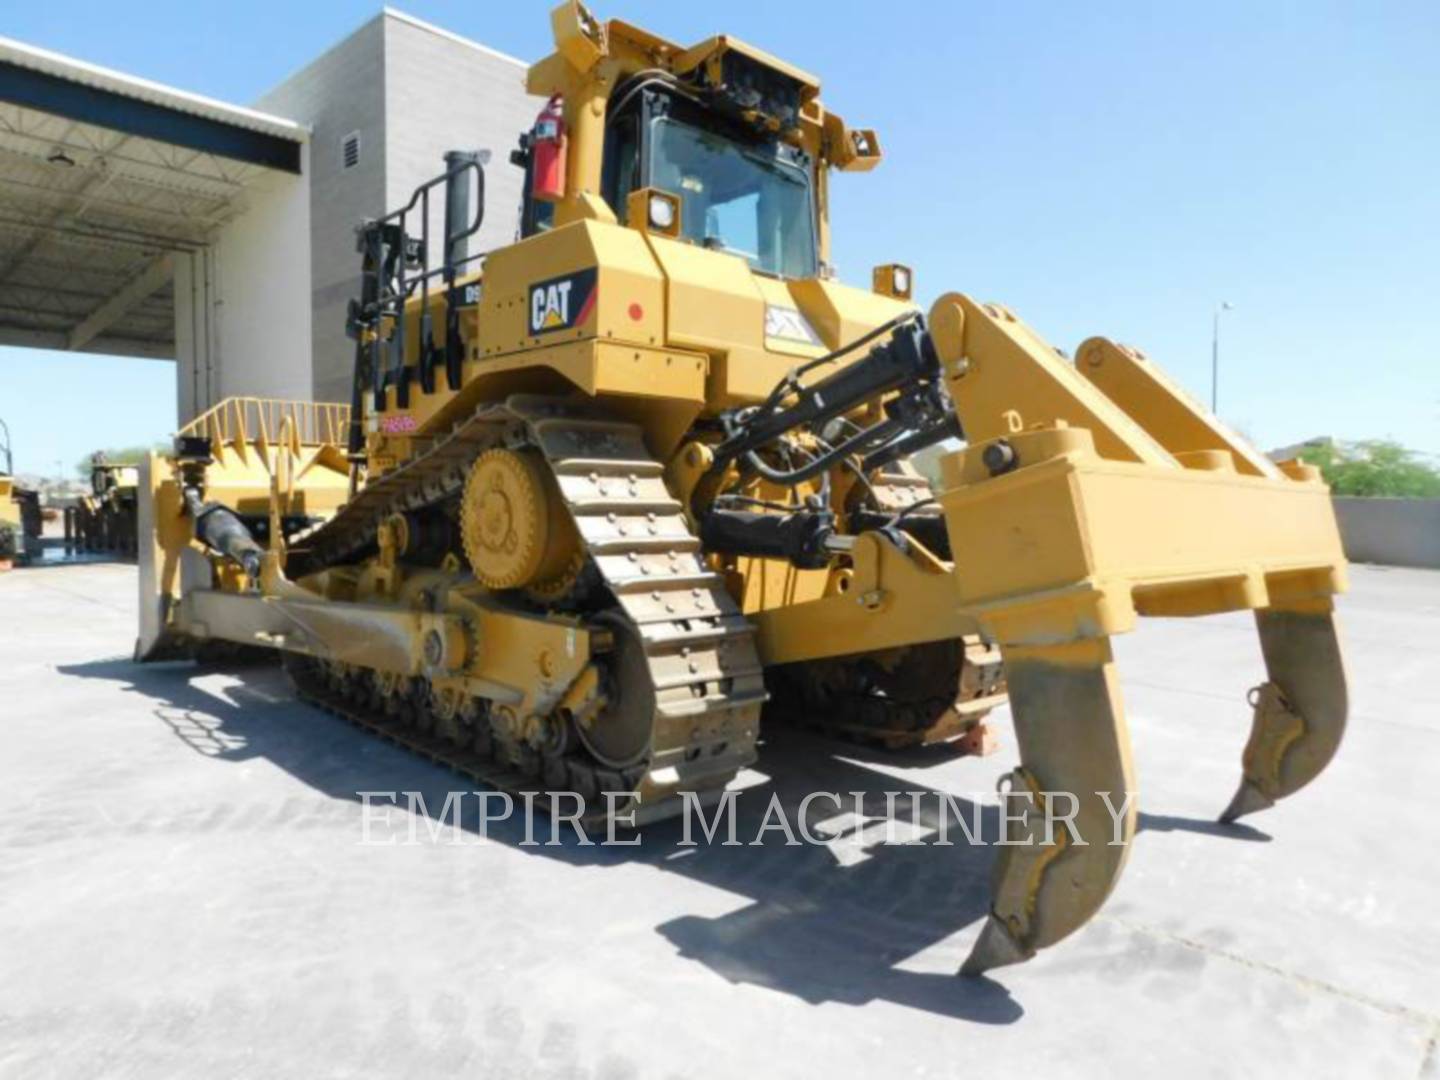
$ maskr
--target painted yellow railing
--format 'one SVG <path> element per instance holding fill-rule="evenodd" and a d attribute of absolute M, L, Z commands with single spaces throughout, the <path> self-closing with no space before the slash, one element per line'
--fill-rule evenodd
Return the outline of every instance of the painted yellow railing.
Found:
<path fill-rule="evenodd" d="M 179 435 L 205 436 L 217 443 L 241 445 L 254 441 L 264 444 L 273 444 L 279 441 L 287 420 L 300 445 L 343 445 L 346 441 L 351 410 L 347 404 L 242 397 L 227 398 L 180 428 Z"/>

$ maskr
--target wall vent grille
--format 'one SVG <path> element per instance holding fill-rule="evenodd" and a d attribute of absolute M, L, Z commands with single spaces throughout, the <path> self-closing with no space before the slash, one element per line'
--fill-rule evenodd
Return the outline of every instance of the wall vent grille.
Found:
<path fill-rule="evenodd" d="M 361 137 L 359 131 L 354 131 L 345 136 L 342 141 L 341 150 L 342 168 L 346 170 L 353 168 L 359 163 L 361 150 Z"/>

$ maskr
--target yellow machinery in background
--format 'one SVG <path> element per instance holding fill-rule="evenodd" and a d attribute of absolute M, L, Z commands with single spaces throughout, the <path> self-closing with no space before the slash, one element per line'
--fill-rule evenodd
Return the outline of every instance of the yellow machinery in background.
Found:
<path fill-rule="evenodd" d="M 20 503 L 16 500 L 13 477 L 6 474 L 0 474 L 0 564 L 7 568 L 22 554 L 23 538 L 23 524 Z"/>
<path fill-rule="evenodd" d="M 65 511 L 65 540 L 67 550 L 89 553 L 108 553 L 134 559 L 137 549 L 137 514 L 138 466 L 107 462 L 102 452 L 92 456 L 91 492 Z"/>
<path fill-rule="evenodd" d="M 9 442 L 8 427 L 4 427 L 6 441 L 0 447 L 4 454 L 4 468 L 0 472 L 0 534 L 0 562 L 25 564 L 41 558 L 43 523 L 40 492 L 17 485 L 13 470 L 13 456 Z"/>
<path fill-rule="evenodd" d="M 529 69 L 528 88 L 549 103 L 511 160 L 527 172 L 522 238 L 481 258 L 465 251 L 484 211 L 484 156 L 460 153 L 402 209 L 362 227 L 362 289 L 350 312 L 357 361 L 351 406 L 231 400 L 199 419 L 141 469 L 141 658 L 182 655 L 216 641 L 281 649 L 303 695 L 501 788 L 576 791 L 592 812 L 640 822 L 676 813 L 686 792 L 710 802 L 755 755 L 763 707 L 891 745 L 958 737 L 1009 692 L 1021 760 L 1008 788 L 1030 798 L 1000 847 L 991 916 L 965 969 L 973 972 L 1026 958 L 1086 922 L 1115 884 L 1135 829 L 1134 774 L 1109 641 L 1142 617 L 1254 611 L 1269 680 L 1253 694 L 1253 731 L 1227 821 L 1297 791 L 1330 761 L 1345 725 L 1346 689 L 1331 605 L 1346 573 L 1327 491 L 1312 468 L 1270 463 L 1172 384 L 1141 352 L 1094 337 L 1069 362 L 1007 308 L 950 292 L 920 313 L 906 267 L 881 266 L 868 289 L 840 284 L 831 271 L 827 191 L 832 170 L 866 171 L 881 159 L 876 133 L 851 127 L 821 103 L 814 77 L 727 36 L 686 48 L 569 2 L 553 12 L 556 52 Z M 909 455 L 955 438 L 935 491 L 908 465 Z M 1064 828 L 1042 843 L 1047 815 L 1069 810 L 1082 844 Z M 430 236 L 430 199 L 444 197 L 445 230 Z"/>

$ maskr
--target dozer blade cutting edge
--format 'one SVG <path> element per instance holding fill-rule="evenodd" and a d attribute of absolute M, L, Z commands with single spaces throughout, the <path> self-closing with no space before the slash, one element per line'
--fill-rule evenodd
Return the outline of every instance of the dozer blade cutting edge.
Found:
<path fill-rule="evenodd" d="M 1252 691 L 1253 721 L 1240 787 L 1220 820 L 1233 821 L 1295 792 L 1319 774 L 1336 752 L 1345 724 L 1347 687 L 1330 597 L 1344 588 L 1344 562 L 1327 490 L 1309 466 L 1271 464 L 1171 384 L 1137 352 L 1097 338 L 1083 344 L 1072 367 L 1007 310 L 952 293 L 932 308 L 930 326 L 971 444 L 942 461 L 946 515 L 962 601 L 1004 654 L 1021 764 L 1008 780 L 1025 810 L 1006 817 L 1006 839 L 995 868 L 991 912 L 961 973 L 972 974 L 1025 960 L 1079 928 L 1096 912 L 1119 878 L 1136 827 L 1136 783 L 1109 635 L 1132 629 L 1137 615 L 1194 616 L 1254 609 L 1269 681 Z M 985 406 L 1023 401 L 1025 414 Z"/>

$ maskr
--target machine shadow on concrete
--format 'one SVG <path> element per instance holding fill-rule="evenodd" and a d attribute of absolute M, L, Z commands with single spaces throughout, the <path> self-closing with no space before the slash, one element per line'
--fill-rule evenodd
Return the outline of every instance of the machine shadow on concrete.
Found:
<path fill-rule="evenodd" d="M 866 766 L 853 747 L 778 724 L 767 731 L 755 771 L 765 775 L 736 796 L 734 819 L 738 845 L 707 844 L 695 820 L 695 847 L 682 847 L 683 827 L 678 819 L 648 825 L 635 846 L 582 845 L 571 824 L 561 824 L 552 840 L 548 819 L 537 822 L 531 846 L 519 816 L 485 824 L 484 837 L 535 855 L 579 866 L 646 864 L 749 899 L 748 905 L 720 917 L 680 916 L 655 927 L 680 953 L 732 981 L 765 986 L 816 1005 L 830 1001 L 858 1006 L 878 999 L 978 1024 L 1009 1024 L 1025 1011 L 1003 986 L 989 978 L 961 979 L 953 973 L 964 953 L 959 945 L 946 945 L 943 971 L 910 971 L 896 966 L 978 922 L 988 912 L 992 849 L 968 843 L 955 820 L 960 816 L 988 842 L 999 836 L 998 808 L 953 795 L 948 847 L 933 844 L 940 793 Z M 296 700 L 278 665 L 263 664 L 220 672 L 186 662 L 139 665 L 121 658 L 60 667 L 66 675 L 120 682 L 155 702 L 153 712 L 188 748 L 207 757 L 232 763 L 264 758 L 325 796 L 360 803 L 359 792 L 419 792 L 430 820 L 438 827 L 447 793 L 472 790 L 471 782 Z M 839 793 L 845 811 L 837 816 L 834 801 L 818 799 L 807 816 L 817 832 L 840 836 L 845 855 L 829 844 L 789 846 L 779 827 L 760 833 L 774 794 L 795 829 L 800 803 L 811 791 Z M 481 832 L 477 799 L 466 799 L 459 825 L 473 834 Z M 219 695 L 195 683 L 212 672 L 239 680 Z M 905 792 L 887 811 L 886 791 Z M 921 791 L 919 818 L 907 793 Z M 864 819 L 852 815 L 858 792 Z"/>

